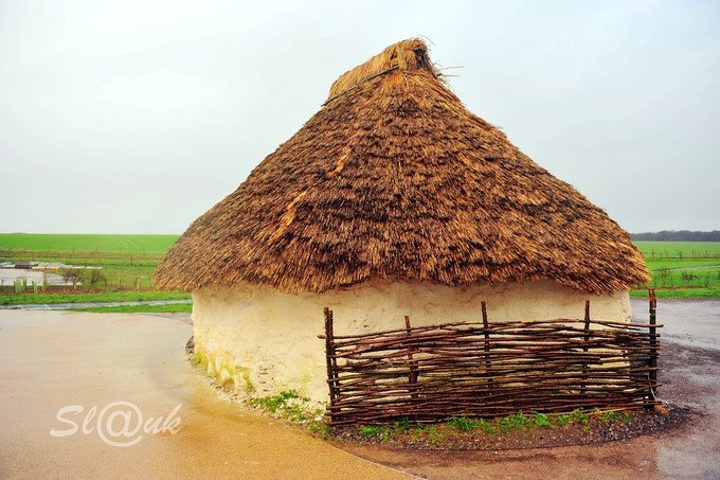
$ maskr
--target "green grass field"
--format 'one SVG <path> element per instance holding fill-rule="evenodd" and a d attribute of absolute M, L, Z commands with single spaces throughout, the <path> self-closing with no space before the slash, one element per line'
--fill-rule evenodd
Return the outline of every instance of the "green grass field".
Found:
<path fill-rule="evenodd" d="M 0 294 L 0 305 L 44 304 L 61 303 L 109 302 L 172 300 L 182 300 L 189 299 L 191 296 L 183 292 L 168 292 L 149 290 L 130 290 L 99 292 L 88 292 L 78 288 L 78 293 L 39 293 L 35 294 L 30 291 L 22 294 L 14 294 L 12 293 Z"/>
<path fill-rule="evenodd" d="M 90 234 L 32 234 L 13 233 L 0 235 L 0 261 L 30 260 L 41 262 L 59 262 L 69 265 L 81 265 L 101 266 L 107 283 L 104 288 L 121 290 L 139 286 L 144 289 L 152 289 L 151 276 L 163 256 L 177 239 L 178 235 L 112 235 Z"/>
<path fill-rule="evenodd" d="M 97 252 L 125 254 L 135 254 L 161 256 L 178 240 L 178 235 L 137 235 L 127 234 L 123 235 L 103 234 L 35 234 L 11 233 L 9 234 L 0 234 L 0 250 L 13 250 L 39 252 L 62 252 L 67 253 L 78 252 Z"/>
<path fill-rule="evenodd" d="M 73 311 L 104 313 L 191 313 L 192 309 L 192 304 L 186 304 L 152 305 L 131 305 L 108 307 L 82 308 L 72 308 Z"/>
<path fill-rule="evenodd" d="M 30 260 L 40 262 L 60 262 L 67 265 L 90 266 L 101 266 L 104 280 L 91 289 L 80 287 L 73 291 L 63 288 L 50 287 L 44 292 L 34 294 L 31 289 L 16 295 L 12 286 L 0 287 L 0 304 L 58 303 L 105 301 L 153 300 L 191 298 L 188 293 L 155 291 L 151 283 L 151 276 L 163 256 L 177 239 L 178 235 L 138 235 L 60 234 L 0 234 L 0 261 Z"/>
<path fill-rule="evenodd" d="M 32 260 L 50 262 L 61 262 L 74 265 L 100 265 L 107 281 L 101 286 L 90 291 L 81 287 L 75 292 L 67 289 L 33 294 L 32 290 L 16 295 L 10 286 L 0 287 L 0 304 L 41 303 L 65 303 L 89 301 L 155 300 L 166 299 L 190 298 L 189 294 L 178 292 L 160 292 L 153 289 L 150 279 L 155 268 L 165 253 L 177 241 L 178 235 L 111 235 L 29 234 L 0 234 L 0 261 Z M 648 285 L 631 292 L 632 296 L 646 296 L 646 288 L 655 288 L 658 296 L 682 298 L 693 297 L 720 298 L 720 242 L 651 242 L 639 241 L 635 243 L 645 257 L 654 279 Z M 138 307 L 119 307 L 118 311 L 187 311 L 190 307 L 171 305 L 145 309 Z"/>
<path fill-rule="evenodd" d="M 720 242 L 670 242 L 648 241 L 638 241 L 633 242 L 648 260 L 659 259 L 663 257 L 695 257 L 708 256 L 720 260 Z"/>
<path fill-rule="evenodd" d="M 648 287 L 656 288 L 657 297 L 688 298 L 720 298 L 720 242 L 652 242 L 638 241 L 634 243 L 645 257 L 653 278 Z M 646 296 L 646 291 L 642 289 L 631 292 L 632 297 Z"/>

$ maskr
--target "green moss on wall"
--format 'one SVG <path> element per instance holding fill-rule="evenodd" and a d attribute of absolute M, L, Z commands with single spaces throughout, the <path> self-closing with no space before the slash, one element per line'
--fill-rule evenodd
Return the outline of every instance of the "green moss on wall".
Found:
<path fill-rule="evenodd" d="M 254 392 L 255 388 L 251 380 L 251 369 L 247 367 L 236 365 L 230 356 L 224 356 L 214 355 L 196 347 L 196 349 L 193 359 L 194 363 L 209 376 L 215 379 L 217 384 L 222 388 L 231 389 L 243 388 L 249 392 Z"/>

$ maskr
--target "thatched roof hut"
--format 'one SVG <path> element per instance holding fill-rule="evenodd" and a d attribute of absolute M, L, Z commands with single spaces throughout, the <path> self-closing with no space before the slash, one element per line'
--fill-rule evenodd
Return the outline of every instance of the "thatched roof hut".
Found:
<path fill-rule="evenodd" d="M 321 307 L 310 321 L 298 316 L 298 299 L 320 306 L 324 301 L 346 306 L 343 295 L 352 295 L 354 310 L 346 312 L 356 323 L 367 325 L 367 311 L 361 309 L 364 288 L 375 288 L 376 300 L 391 296 L 390 290 L 403 297 L 421 289 L 436 302 L 458 305 L 466 301 L 456 295 L 501 295 L 497 300 L 526 295 L 532 289 L 530 304 L 562 292 L 566 299 L 591 295 L 617 306 L 615 316 L 628 317 L 627 289 L 649 279 L 643 259 L 624 230 L 565 181 L 558 180 L 515 147 L 499 129 L 469 112 L 442 80 L 422 40 L 410 39 L 395 44 L 338 78 L 321 109 L 293 136 L 263 160 L 237 189 L 193 223 L 162 261 L 152 280 L 159 288 L 192 291 L 195 295 L 196 344 L 203 349 L 203 334 L 207 340 L 206 349 L 222 349 L 227 362 L 239 364 L 236 348 L 245 348 L 214 337 L 230 305 L 245 305 L 245 314 L 226 319 L 229 323 L 256 322 L 309 322 L 314 336 L 322 324 Z M 295 311 L 273 309 L 274 320 L 258 312 L 260 297 L 270 305 L 294 305 Z M 397 312 L 383 309 L 398 318 L 411 312 Z M 246 307 L 255 305 L 252 316 Z"/>

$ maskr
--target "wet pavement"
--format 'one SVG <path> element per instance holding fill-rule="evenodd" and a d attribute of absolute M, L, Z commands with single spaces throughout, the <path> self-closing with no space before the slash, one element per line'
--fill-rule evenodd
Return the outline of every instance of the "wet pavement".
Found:
<path fill-rule="evenodd" d="M 222 402 L 205 380 L 196 374 L 184 356 L 184 346 L 191 334 L 191 326 L 181 320 L 141 315 L 56 312 L 2 311 L 0 315 L 0 478 L 373 478 L 401 478 L 401 474 L 353 456 L 295 429 L 284 426 L 254 412 L 245 411 L 239 406 Z M 137 421 L 141 416 L 145 425 L 135 433 Z M 56 416 L 62 407 L 76 408 L 60 414 L 61 422 Z M 138 443 L 128 446 L 112 446 L 102 438 L 118 444 Z M 181 429 L 173 434 L 176 418 Z M 52 437 L 52 432 L 68 436 Z M 151 433 L 155 427 L 163 433 Z M 122 428 L 127 422 L 126 436 Z M 90 415 L 93 406 L 99 407 Z"/>
<path fill-rule="evenodd" d="M 164 316 L 26 311 L 0 311 L 0 478 L 35 478 L 58 477 L 85 478 L 132 477 L 151 478 L 399 478 L 402 472 L 428 478 L 550 478 L 554 479 L 599 478 L 720 478 L 720 301 L 682 301 L 659 299 L 657 320 L 663 324 L 660 397 L 698 412 L 687 425 L 665 433 L 601 445 L 503 451 L 446 452 L 402 451 L 379 447 L 339 445 L 344 451 L 236 405 L 222 402 L 205 380 L 196 374 L 184 357 L 184 346 L 192 331 L 184 316 Z M 170 427 L 174 418 L 181 418 L 179 432 L 122 434 L 123 415 L 157 419 L 163 417 L 156 425 Z M 112 419 L 103 435 L 112 442 L 138 441 L 137 445 L 121 447 L 108 445 L 97 429 Z M 647 319 L 647 302 L 632 301 L 636 318 Z M 67 411 L 57 418 L 59 408 L 75 405 L 85 408 L 80 414 Z M 65 437 L 52 437 L 51 430 L 68 433 L 75 423 L 77 431 Z M 99 407 L 84 426 L 83 421 L 94 404 Z M 360 459 L 354 455 L 392 467 L 395 471 Z M 122 400 L 130 404 L 111 405 Z"/>
<path fill-rule="evenodd" d="M 693 300 L 665 299 L 658 299 L 657 314 L 657 322 L 665 326 L 659 330 L 662 340 L 685 346 L 715 350 L 720 350 L 720 300 L 709 299 L 705 300 Z M 640 299 L 631 299 L 633 320 L 646 323 L 648 319 L 648 304 L 646 300 Z"/>

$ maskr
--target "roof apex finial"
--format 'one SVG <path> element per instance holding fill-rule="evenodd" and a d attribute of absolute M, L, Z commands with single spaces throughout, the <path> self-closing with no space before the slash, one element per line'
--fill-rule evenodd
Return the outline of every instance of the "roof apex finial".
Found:
<path fill-rule="evenodd" d="M 342 74 L 332 85 L 328 97 L 328 101 L 366 81 L 381 74 L 397 70 L 422 70 L 430 72 L 433 76 L 438 77 L 439 75 L 428 55 L 428 48 L 424 41 L 418 38 L 411 38 L 391 45 L 365 62 Z"/>

